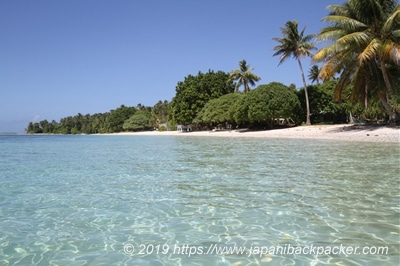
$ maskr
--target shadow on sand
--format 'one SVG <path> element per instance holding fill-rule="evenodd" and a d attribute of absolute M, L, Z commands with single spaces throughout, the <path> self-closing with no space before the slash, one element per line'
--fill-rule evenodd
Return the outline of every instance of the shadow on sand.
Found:
<path fill-rule="evenodd" d="M 369 124 L 355 124 L 353 125 L 345 125 L 342 127 L 331 129 L 330 132 L 342 132 L 346 131 L 355 132 L 361 132 L 363 131 L 368 132 L 368 131 L 372 132 L 379 129 L 386 128 L 396 129 L 400 129 L 400 126 L 393 125 L 389 125 Z"/>

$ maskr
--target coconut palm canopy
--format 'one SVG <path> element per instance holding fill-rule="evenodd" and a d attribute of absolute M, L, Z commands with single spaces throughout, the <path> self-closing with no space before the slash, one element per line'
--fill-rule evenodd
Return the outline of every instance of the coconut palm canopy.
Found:
<path fill-rule="evenodd" d="M 374 1 L 362 0 L 348 0 L 344 5 L 329 5 L 330 14 L 323 19 L 329 25 L 321 30 L 317 37 L 317 41 L 330 41 L 331 44 L 321 49 L 314 55 L 313 59 L 323 63 L 319 77 L 325 80 L 332 78 L 336 73 L 340 73 L 335 92 L 336 97 L 340 99 L 344 90 L 348 85 L 352 85 L 352 97 L 353 101 L 368 97 L 376 97 L 380 100 L 390 118 L 395 119 L 396 114 L 390 105 L 393 95 L 393 73 L 397 72 L 400 61 L 400 7 L 396 0 L 378 0 Z M 395 72 L 389 69 L 397 69 Z"/>
<path fill-rule="evenodd" d="M 243 60 L 239 62 L 239 65 L 240 69 L 238 70 L 232 70 L 230 73 L 230 77 L 228 81 L 229 82 L 237 80 L 235 91 L 238 91 L 238 88 L 243 85 L 244 87 L 244 93 L 245 93 L 249 92 L 250 88 L 250 86 L 248 85 L 255 86 L 255 82 L 256 82 L 262 79 L 261 78 L 250 71 L 254 70 L 250 67 L 245 60 Z"/>
<path fill-rule="evenodd" d="M 305 35 L 305 26 L 299 33 L 298 28 L 298 23 L 295 21 L 287 21 L 285 26 L 280 28 L 283 37 L 277 38 L 272 38 L 281 44 L 276 46 L 272 49 L 276 51 L 273 55 L 276 56 L 280 56 L 279 64 L 283 63 L 287 59 L 292 56 L 295 60 L 296 59 L 299 65 L 302 77 L 304 87 L 307 113 L 306 120 L 306 124 L 311 125 L 310 117 L 311 113 L 310 111 L 307 87 L 304 71 L 302 66 L 301 59 L 307 56 L 311 56 L 312 55 L 311 51 L 317 48 L 310 42 L 314 36 L 313 34 Z"/>
<path fill-rule="evenodd" d="M 274 56 L 280 55 L 280 59 L 279 64 L 283 63 L 287 59 L 291 56 L 295 59 L 300 59 L 304 57 L 312 55 L 311 50 L 316 49 L 313 43 L 309 42 L 314 38 L 314 34 L 305 35 L 306 26 L 299 33 L 298 28 L 298 21 L 287 21 L 285 26 L 280 28 L 283 36 L 282 38 L 273 38 L 273 40 L 277 41 L 281 44 L 273 48 L 275 51 Z"/>
<path fill-rule="evenodd" d="M 316 65 L 314 65 L 310 68 L 308 76 L 309 79 L 312 83 L 317 82 L 318 85 L 319 83 L 319 74 L 320 70 L 318 66 Z"/>

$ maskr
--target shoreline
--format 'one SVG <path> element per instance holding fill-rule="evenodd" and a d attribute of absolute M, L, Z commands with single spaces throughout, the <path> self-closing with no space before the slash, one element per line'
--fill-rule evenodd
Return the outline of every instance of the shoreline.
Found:
<path fill-rule="evenodd" d="M 175 131 L 154 131 L 132 132 L 127 132 L 104 134 L 93 134 L 96 135 L 108 135 L 131 136 L 175 136 L 220 137 L 236 137 L 259 138 L 299 139 L 332 140 L 366 142 L 377 142 L 400 143 L 400 127 L 364 125 L 337 124 L 339 125 L 322 125 L 300 126 L 288 128 L 258 131 L 236 130 L 206 131 L 181 132 Z"/>

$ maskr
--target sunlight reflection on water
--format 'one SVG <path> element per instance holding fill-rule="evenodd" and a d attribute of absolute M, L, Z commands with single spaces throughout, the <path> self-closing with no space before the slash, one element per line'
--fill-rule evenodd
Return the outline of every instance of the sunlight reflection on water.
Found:
<path fill-rule="evenodd" d="M 39 264 L 84 265 L 255 265 L 268 262 L 274 265 L 296 264 L 364 265 L 368 263 L 384 265 L 399 264 L 399 168 L 398 163 L 399 147 L 392 144 L 370 143 L 360 148 L 360 144 L 345 142 L 300 140 L 221 138 L 103 136 L 15 136 L 0 138 L 0 260 L 2 264 L 19 265 Z M 213 245 L 246 247 L 246 253 L 253 248 L 291 245 L 296 247 L 341 245 L 352 246 L 389 246 L 389 253 L 384 255 L 339 255 L 289 254 L 284 255 L 212 254 L 172 254 L 174 245 L 186 245 L 205 248 Z M 124 244 L 133 244 L 135 252 L 124 254 Z M 166 255 L 159 251 L 162 245 L 170 249 Z M 152 254 L 139 254 L 142 248 L 148 248 L 142 251 Z"/>

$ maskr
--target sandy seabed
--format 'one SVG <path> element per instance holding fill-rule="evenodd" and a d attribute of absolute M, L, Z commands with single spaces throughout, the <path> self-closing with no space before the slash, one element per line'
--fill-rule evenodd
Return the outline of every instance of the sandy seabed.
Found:
<path fill-rule="evenodd" d="M 162 131 L 126 132 L 110 134 L 103 134 L 106 135 L 159 136 L 198 136 L 205 137 L 209 136 L 216 137 L 242 137 L 265 138 L 281 138 L 304 139 L 317 139 L 332 140 L 349 141 L 372 142 L 387 142 L 400 143 L 400 126 L 379 126 L 357 125 L 341 124 L 343 125 L 322 125 L 302 126 L 280 129 L 259 131 L 237 130 L 205 131 L 182 132 L 172 131 Z"/>

